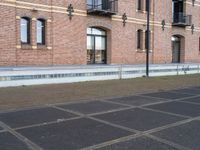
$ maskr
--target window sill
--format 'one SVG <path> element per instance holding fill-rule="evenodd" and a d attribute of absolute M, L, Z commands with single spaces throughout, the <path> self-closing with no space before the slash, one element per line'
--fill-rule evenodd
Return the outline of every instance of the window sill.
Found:
<path fill-rule="evenodd" d="M 138 53 L 146 53 L 146 50 L 138 49 L 135 51 Z M 152 53 L 152 50 L 149 50 L 149 53 Z"/>
<path fill-rule="evenodd" d="M 37 46 L 37 50 L 48 50 L 47 46 L 46 45 L 42 45 L 38 44 Z"/>
<path fill-rule="evenodd" d="M 138 10 L 137 8 L 136 12 L 140 13 L 144 13 L 144 11 L 142 10 Z"/>
<path fill-rule="evenodd" d="M 29 44 L 22 43 L 21 45 L 21 49 L 31 50 L 32 48 L 33 47 Z"/>
<path fill-rule="evenodd" d="M 140 13 L 147 14 L 147 11 L 145 10 L 138 10 L 137 8 L 136 12 Z M 154 15 L 153 12 L 150 12 L 150 15 Z"/>

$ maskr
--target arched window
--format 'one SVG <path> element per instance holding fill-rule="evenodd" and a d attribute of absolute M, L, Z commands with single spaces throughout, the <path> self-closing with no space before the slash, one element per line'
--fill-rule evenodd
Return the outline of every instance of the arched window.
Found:
<path fill-rule="evenodd" d="M 27 17 L 22 17 L 20 21 L 20 25 L 21 35 L 21 43 L 24 44 L 30 44 L 30 19 Z"/>
<path fill-rule="evenodd" d="M 139 10 L 142 10 L 142 4 L 143 6 L 142 1 L 144 0 L 138 0 L 138 4 L 137 7 L 138 5 L 137 9 Z"/>
<path fill-rule="evenodd" d="M 45 34 L 46 27 L 45 26 L 46 24 L 44 19 L 37 19 L 37 24 L 36 28 L 38 29 L 36 29 L 37 33 L 37 44 L 45 45 L 46 33 Z"/>
<path fill-rule="evenodd" d="M 106 59 L 107 51 L 107 32 L 104 30 L 99 28 L 91 27 L 89 28 L 87 28 L 87 63 L 90 64 L 104 64 L 108 61 Z"/>
<path fill-rule="evenodd" d="M 137 49 L 142 49 L 143 41 L 143 32 L 140 28 L 138 31 L 137 29 Z"/>

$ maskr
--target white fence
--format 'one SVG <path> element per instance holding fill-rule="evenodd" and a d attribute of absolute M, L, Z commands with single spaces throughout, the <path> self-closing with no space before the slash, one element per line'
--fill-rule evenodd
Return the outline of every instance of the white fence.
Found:
<path fill-rule="evenodd" d="M 88 81 L 106 80 L 117 79 L 124 79 L 140 77 L 145 76 L 146 69 L 144 65 L 107 65 L 103 66 L 76 66 L 66 67 L 48 67 L 20 68 L 0 69 L 0 87 L 18 86 L 27 85 L 52 84 L 61 83 L 68 83 Z M 200 73 L 200 64 L 178 64 L 176 65 L 173 64 L 169 65 L 150 65 L 150 76 L 163 76 L 176 75 L 193 74 Z"/>

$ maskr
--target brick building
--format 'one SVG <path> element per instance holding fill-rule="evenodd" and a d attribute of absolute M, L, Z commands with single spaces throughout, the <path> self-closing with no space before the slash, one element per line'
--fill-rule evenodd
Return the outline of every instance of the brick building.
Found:
<path fill-rule="evenodd" d="M 87 64 L 140 64 L 145 62 L 145 55 L 146 19 L 146 0 L 0 0 L 0 66 L 45 65 Z M 151 63 L 168 63 L 191 62 L 200 62 L 200 0 L 151 0 L 151 34 L 150 38 L 151 44 L 150 58 Z"/>

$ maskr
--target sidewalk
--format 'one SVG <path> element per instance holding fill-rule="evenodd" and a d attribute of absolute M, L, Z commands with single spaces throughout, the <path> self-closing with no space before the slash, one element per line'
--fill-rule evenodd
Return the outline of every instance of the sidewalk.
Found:
<path fill-rule="evenodd" d="M 120 97 L 124 96 L 133 95 L 136 93 L 139 93 L 169 89 L 174 90 L 172 89 L 183 88 L 193 86 L 200 86 L 200 74 L 195 75 L 177 76 L 166 77 L 142 78 L 131 79 L 123 80 L 115 80 L 92 82 L 77 83 L 67 84 L 43 85 L 37 86 L 29 86 L 10 88 L 0 88 L 0 110 L 12 109 L 19 108 L 36 106 L 66 102 L 74 101 L 89 100 L 101 99 L 111 97 Z"/>

